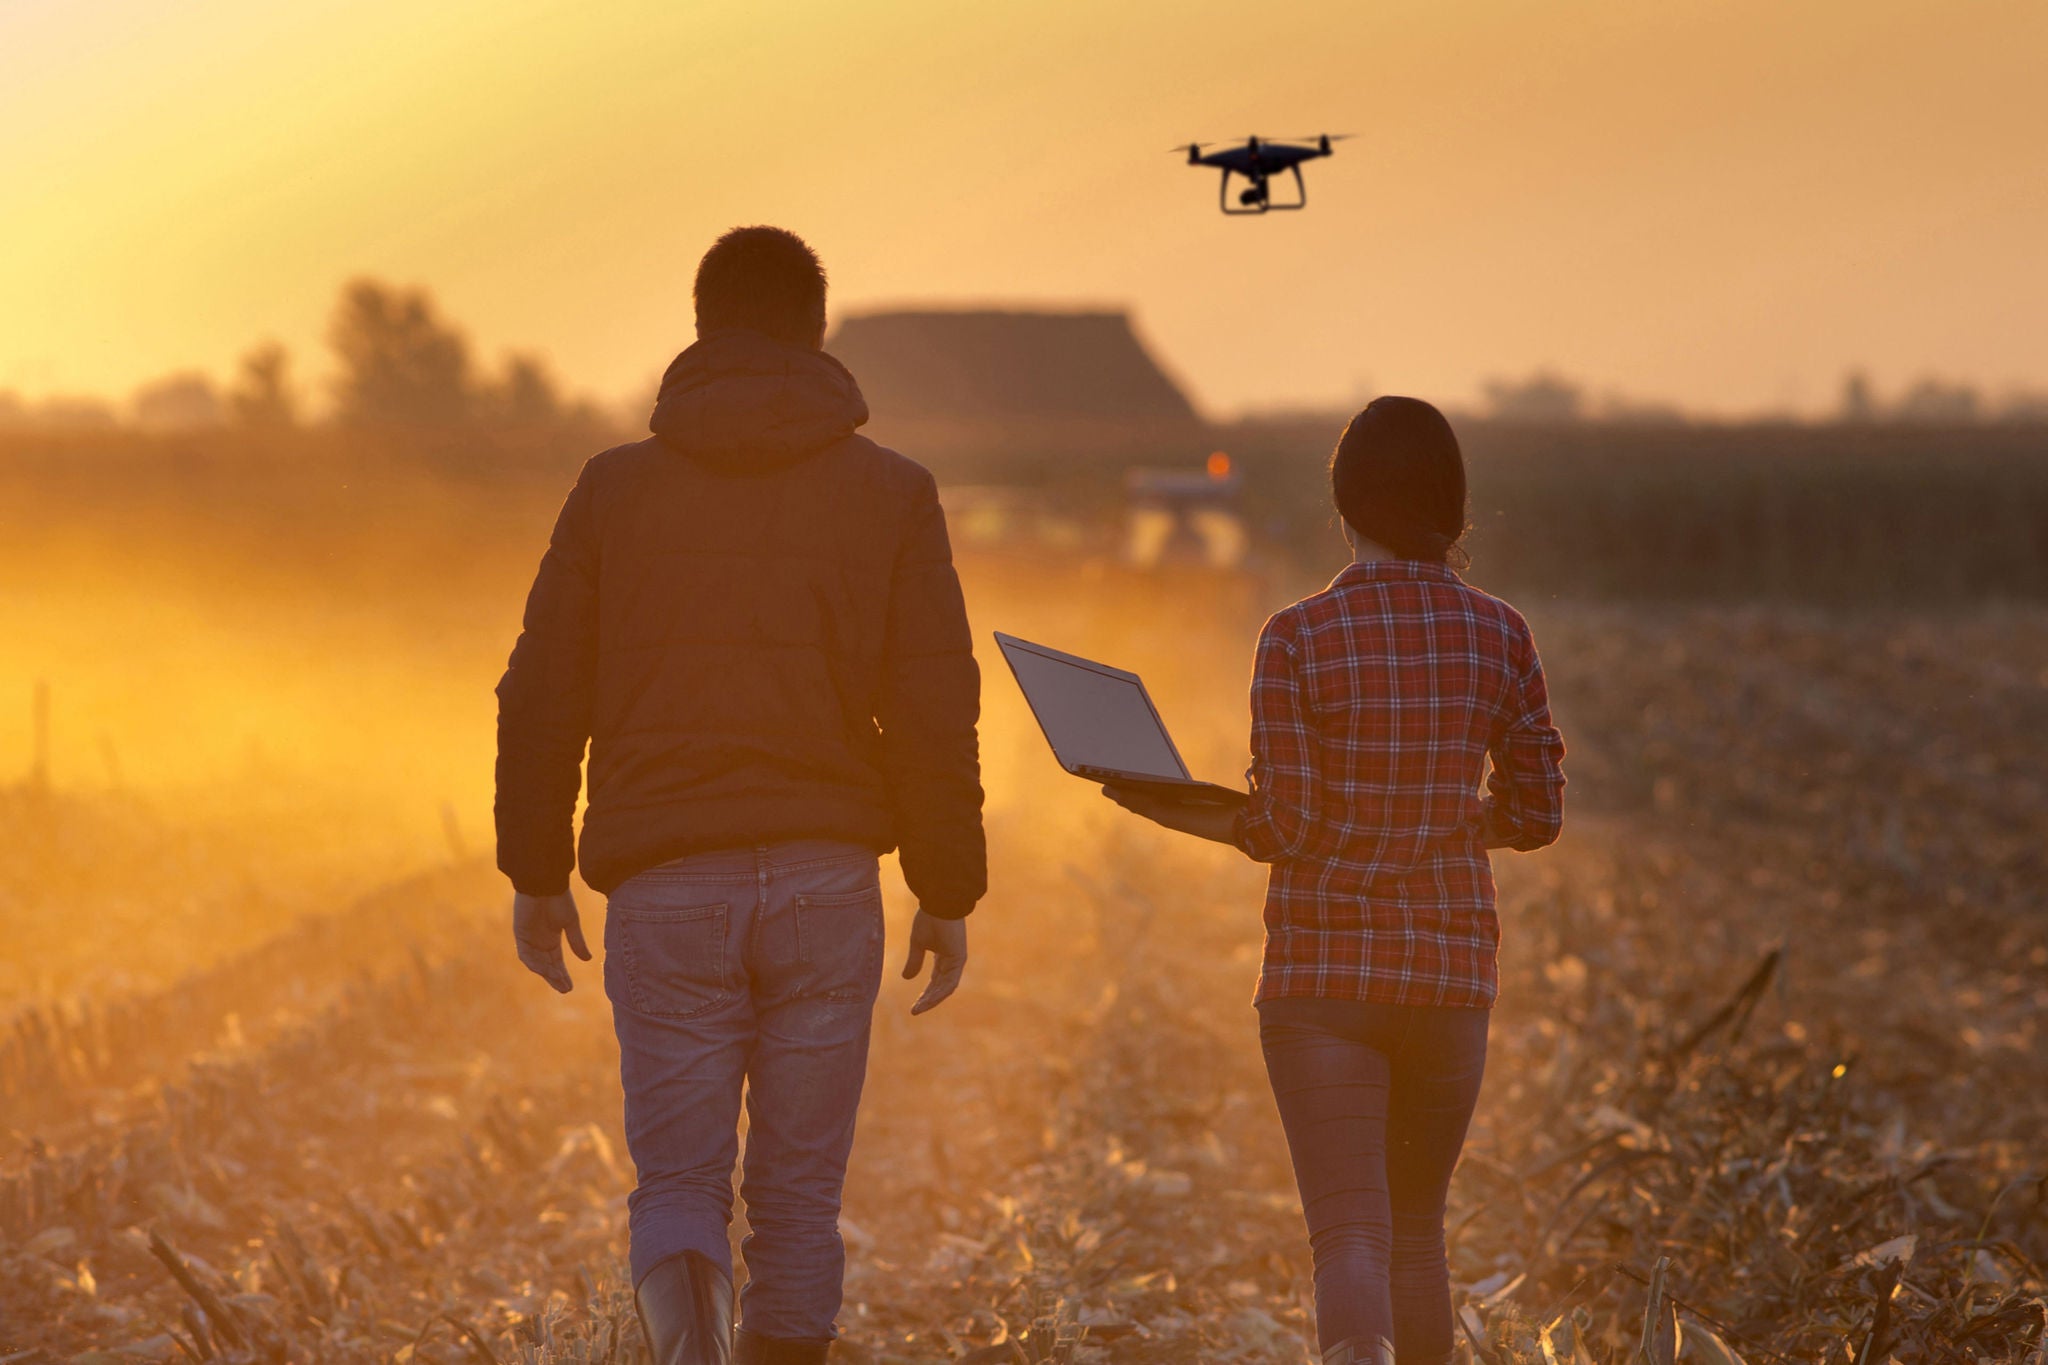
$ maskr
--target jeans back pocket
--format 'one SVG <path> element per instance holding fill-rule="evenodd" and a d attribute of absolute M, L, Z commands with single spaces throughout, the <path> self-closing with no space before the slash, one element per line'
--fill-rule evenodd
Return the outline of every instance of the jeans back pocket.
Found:
<path fill-rule="evenodd" d="M 643 1014 L 686 1019 L 706 1012 L 731 999 L 733 989 L 726 959 L 729 907 L 724 903 L 672 908 L 634 907 L 613 902 L 608 910 L 606 930 L 608 965 L 618 964 L 620 981 L 607 971 L 607 988 L 614 1001 Z M 625 992 L 623 1002 L 618 998 L 621 983 Z"/>
<path fill-rule="evenodd" d="M 883 912 L 880 884 L 849 893 L 800 893 L 795 908 L 797 950 L 802 981 L 798 994 L 837 999 L 870 999 L 878 992 L 883 942 Z"/>

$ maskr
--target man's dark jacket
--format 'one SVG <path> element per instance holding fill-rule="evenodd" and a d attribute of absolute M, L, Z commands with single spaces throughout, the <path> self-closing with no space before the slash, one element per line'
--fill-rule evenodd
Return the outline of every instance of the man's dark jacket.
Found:
<path fill-rule="evenodd" d="M 578 852 L 585 881 L 604 893 L 634 874 L 686 854 L 808 837 L 901 849 L 902 873 L 925 911 L 946 918 L 965 917 L 986 888 L 977 745 L 979 677 L 934 479 L 923 467 L 854 433 L 868 411 L 853 377 L 831 357 L 739 329 L 703 338 L 668 367 L 650 424 L 655 437 L 589 459 L 564 504 L 526 606 L 523 629 L 499 688 L 496 824 L 499 866 L 523 893 L 563 892 Z M 586 740 L 590 781 L 580 849 L 572 848 L 572 825 Z"/>

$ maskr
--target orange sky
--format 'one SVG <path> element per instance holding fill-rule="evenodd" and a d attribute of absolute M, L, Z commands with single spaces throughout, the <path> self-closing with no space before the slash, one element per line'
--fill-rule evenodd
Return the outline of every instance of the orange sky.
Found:
<path fill-rule="evenodd" d="M 1886 390 L 1924 374 L 2048 388 L 2048 4 L 1716 0 L 1355 0 L 1301 5 L 680 1 L 646 5 L 538 0 L 0 0 L 0 389 L 114 393 L 186 364 L 222 374 L 256 338 L 280 337 L 315 375 L 326 365 L 319 334 L 343 278 L 362 273 L 429 285 L 489 358 L 509 346 L 541 349 L 573 386 L 610 398 L 638 389 L 688 337 L 693 261 L 722 227 L 767 220 L 803 231 L 827 258 L 839 307 L 922 301 L 1129 303 L 1146 335 L 1210 410 L 1347 400 L 1382 388 L 1459 401 L 1488 377 L 1552 366 L 1594 387 L 1720 412 L 1829 407 L 1845 367 L 1866 365 Z M 1176 141 L 1327 130 L 1361 134 L 1311 171 L 1309 211 L 1244 221 L 1216 214 L 1214 180 L 1167 153 Z"/>

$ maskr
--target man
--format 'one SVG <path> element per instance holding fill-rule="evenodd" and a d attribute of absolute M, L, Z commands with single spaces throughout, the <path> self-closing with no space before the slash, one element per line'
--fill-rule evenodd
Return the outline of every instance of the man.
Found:
<path fill-rule="evenodd" d="M 977 742 L 979 676 L 934 480 L 920 465 L 854 434 L 869 414 L 852 376 L 823 351 L 826 275 L 806 243 L 780 228 L 729 231 L 702 259 L 694 286 L 698 340 L 668 367 L 650 424 L 654 437 L 591 458 L 566 499 L 527 603 L 523 630 L 498 689 L 497 862 L 514 884 L 514 930 L 521 961 L 563 993 L 571 989 L 560 940 L 589 960 L 567 880 L 573 864 L 608 899 L 604 976 L 621 1050 L 627 1139 L 639 1180 L 630 1201 L 631 1259 L 641 1322 L 656 1364 L 824 1361 L 834 1335 L 845 1256 L 836 1225 L 879 981 L 882 941 L 877 855 L 899 847 L 902 875 L 919 901 L 904 976 L 934 955 L 933 976 L 911 1012 L 930 1010 L 954 991 L 967 959 L 964 919 L 986 889 Z M 750 1227 L 735 1351 L 728 1233 L 742 1089 L 750 1123 L 742 1186 Z M 585 742 L 589 789 L 580 847 L 571 840 Z"/>

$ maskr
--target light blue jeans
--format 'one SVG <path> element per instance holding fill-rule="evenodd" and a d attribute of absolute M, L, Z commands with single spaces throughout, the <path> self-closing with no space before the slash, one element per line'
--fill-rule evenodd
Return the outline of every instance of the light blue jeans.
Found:
<path fill-rule="evenodd" d="M 858 844 L 806 841 L 687 857 L 635 876 L 612 891 L 606 916 L 604 977 L 621 1051 L 626 1134 L 638 1181 L 630 1200 L 631 1266 L 636 1284 L 656 1263 L 692 1250 L 731 1270 L 728 1238 L 743 1091 L 750 1125 L 741 1187 L 750 1230 L 741 1247 L 751 1277 L 741 1293 L 741 1322 L 756 1335 L 789 1339 L 832 1339 L 841 1301 L 844 1255 L 837 1218 L 867 1060 L 871 1015 L 879 988 L 884 933 L 877 856 Z"/>

